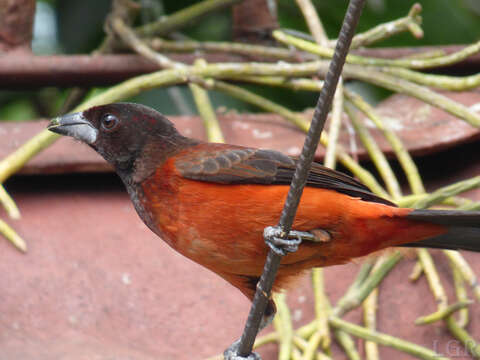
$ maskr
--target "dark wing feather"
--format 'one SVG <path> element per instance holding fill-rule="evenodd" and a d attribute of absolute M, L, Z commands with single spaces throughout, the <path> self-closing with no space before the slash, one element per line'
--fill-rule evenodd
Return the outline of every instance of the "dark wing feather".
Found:
<path fill-rule="evenodd" d="M 298 160 L 292 158 L 277 151 L 246 148 L 220 144 L 201 144 L 194 151 L 190 151 L 177 157 L 175 164 L 181 175 L 188 179 L 226 184 L 275 184 L 290 185 Z M 307 186 L 329 189 L 368 201 L 381 203 L 394 206 L 394 204 L 370 192 L 368 188 L 348 175 L 327 168 L 317 163 L 313 163 L 307 181 Z"/>

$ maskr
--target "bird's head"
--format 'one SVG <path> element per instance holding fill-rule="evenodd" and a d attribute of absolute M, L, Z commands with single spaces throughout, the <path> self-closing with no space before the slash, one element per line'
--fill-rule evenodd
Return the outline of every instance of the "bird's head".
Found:
<path fill-rule="evenodd" d="M 48 129 L 53 132 L 75 138 L 91 146 L 110 163 L 114 166 L 118 173 L 126 172 L 130 173 L 135 170 L 136 163 L 141 158 L 145 158 L 145 152 L 155 152 L 157 157 L 166 156 L 176 148 L 183 138 L 168 119 L 153 109 L 142 105 L 130 103 L 114 103 L 105 105 L 93 107 L 82 112 L 73 113 L 54 118 L 49 125 Z"/>

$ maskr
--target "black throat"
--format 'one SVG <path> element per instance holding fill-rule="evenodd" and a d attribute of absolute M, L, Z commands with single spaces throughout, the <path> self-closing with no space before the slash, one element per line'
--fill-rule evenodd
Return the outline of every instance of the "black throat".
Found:
<path fill-rule="evenodd" d="M 157 233 L 157 229 L 150 214 L 143 205 L 144 201 L 144 192 L 141 184 L 147 179 L 154 174 L 156 170 L 162 166 L 168 158 L 192 146 L 199 145 L 200 141 L 178 135 L 170 142 L 166 143 L 157 141 L 152 142 L 148 142 L 144 145 L 142 150 L 129 162 L 121 163 L 114 168 L 123 182 L 134 206 L 138 214 L 143 221 L 153 232 Z"/>
<path fill-rule="evenodd" d="M 185 137 L 179 134 L 173 136 L 165 139 L 149 139 L 137 153 L 128 160 L 118 162 L 115 166 L 115 170 L 127 187 L 136 185 L 141 183 L 152 175 L 159 167 L 160 169 L 167 159 L 188 148 L 199 144 L 201 141 Z"/>

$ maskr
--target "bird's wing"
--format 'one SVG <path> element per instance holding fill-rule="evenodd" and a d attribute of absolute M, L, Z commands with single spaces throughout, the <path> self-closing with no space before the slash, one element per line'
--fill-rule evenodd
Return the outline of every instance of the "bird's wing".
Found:
<path fill-rule="evenodd" d="M 292 158 L 277 151 L 257 149 L 218 144 L 201 144 L 176 157 L 175 166 L 183 177 L 194 180 L 227 184 L 270 184 L 287 185 L 291 183 L 298 159 Z M 329 189 L 368 201 L 382 203 L 394 206 L 391 202 L 375 195 L 364 185 L 346 174 L 327 168 L 317 163 L 313 163 L 307 179 L 307 186 Z"/>

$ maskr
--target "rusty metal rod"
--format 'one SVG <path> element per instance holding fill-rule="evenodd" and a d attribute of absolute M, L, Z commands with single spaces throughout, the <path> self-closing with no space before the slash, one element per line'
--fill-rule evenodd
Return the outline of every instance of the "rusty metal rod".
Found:
<path fill-rule="evenodd" d="M 286 235 L 290 232 L 308 175 L 332 101 L 339 78 L 357 25 L 362 11 L 365 0 L 350 0 L 335 49 L 334 55 L 331 62 L 313 115 L 312 122 L 305 141 L 284 206 L 279 222 L 277 227 Z M 258 283 L 248 318 L 238 346 L 238 355 L 242 357 L 248 357 L 251 353 L 253 346 L 273 285 L 282 257 L 271 249 L 268 254 L 262 275 Z"/>
<path fill-rule="evenodd" d="M 0 87 L 4 89 L 27 88 L 49 86 L 70 87 L 75 86 L 84 87 L 116 84 L 132 77 L 159 70 L 158 65 L 153 63 L 138 55 L 124 54 L 126 55 L 100 55 L 96 56 L 84 55 L 35 56 L 31 55 L 8 55 L 0 56 Z M 210 62 L 241 62 L 242 58 L 224 54 L 211 54 L 205 58 Z M 196 56 L 189 54 L 175 54 L 168 56 L 175 61 L 192 64 Z"/>
<path fill-rule="evenodd" d="M 109 85 L 114 84 L 132 77 L 157 70 L 158 66 L 139 56 L 130 54 L 114 55 L 101 55 L 97 56 L 81 55 L 36 56 L 29 54 L 7 54 L 0 55 L 0 88 L 6 89 L 27 88 L 49 86 L 71 87 L 76 86 L 83 87 Z M 460 50 L 463 46 L 456 45 L 452 46 L 405 48 L 363 49 L 353 52 L 366 56 L 385 58 L 396 58 L 426 51 L 443 50 L 448 54 Z M 477 54 L 454 66 L 442 69 L 442 71 L 467 71 L 480 69 L 480 54 Z M 234 62 L 253 61 L 249 58 L 222 53 L 208 53 L 203 56 L 209 63 L 222 62 Z M 192 54 L 172 54 L 168 54 L 171 60 L 192 64 L 196 57 Z"/>

